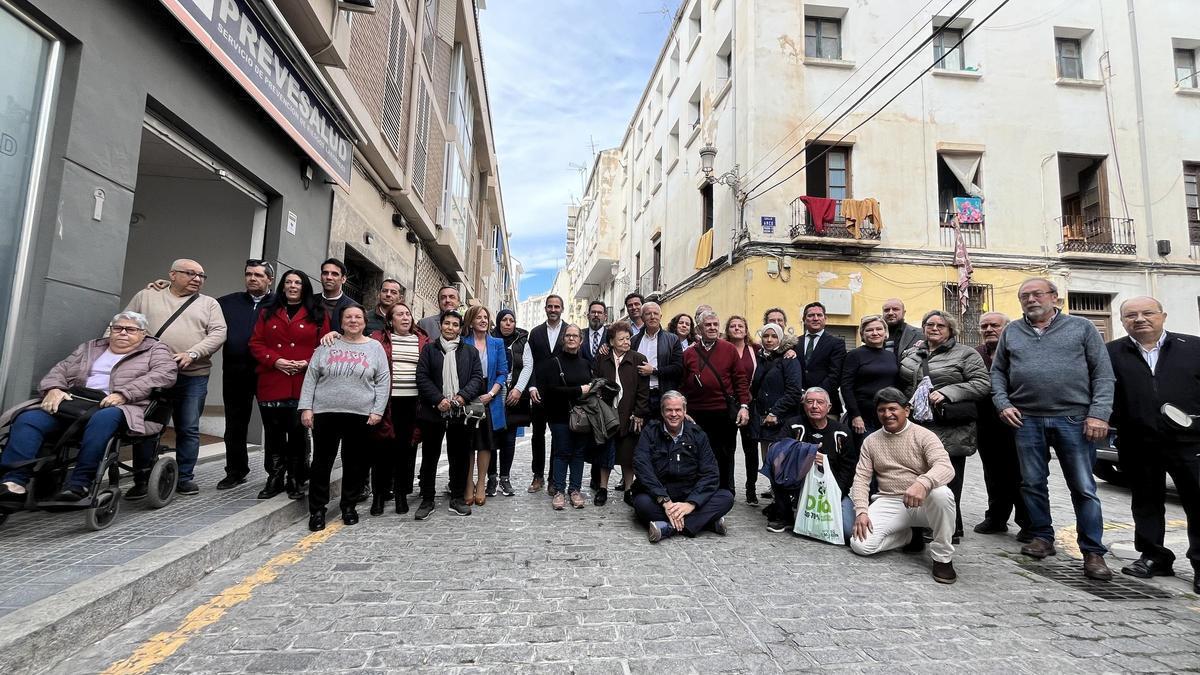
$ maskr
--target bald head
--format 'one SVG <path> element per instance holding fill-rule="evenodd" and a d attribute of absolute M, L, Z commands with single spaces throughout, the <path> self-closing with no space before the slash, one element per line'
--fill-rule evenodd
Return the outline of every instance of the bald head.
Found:
<path fill-rule="evenodd" d="M 169 271 L 170 289 L 172 293 L 180 297 L 192 295 L 199 291 L 207 277 L 202 266 L 194 260 L 183 258 L 174 261 Z"/>
<path fill-rule="evenodd" d="M 1139 296 L 1137 297 L 1129 298 L 1121 303 L 1119 311 L 1120 315 L 1124 315 L 1126 307 L 1131 304 L 1135 304 L 1139 306 L 1146 304 L 1151 304 L 1160 312 L 1164 311 L 1163 306 L 1159 300 L 1151 296 Z"/>
<path fill-rule="evenodd" d="M 883 303 L 882 310 L 882 315 L 885 322 L 890 328 L 899 326 L 904 322 L 905 314 L 905 306 L 902 300 L 898 298 L 890 298 Z"/>
<path fill-rule="evenodd" d="M 1119 312 L 1123 327 L 1128 334 L 1139 343 L 1148 348 L 1157 343 L 1162 336 L 1167 315 L 1160 301 L 1150 296 L 1141 296 L 1128 299 L 1121 304 Z"/>

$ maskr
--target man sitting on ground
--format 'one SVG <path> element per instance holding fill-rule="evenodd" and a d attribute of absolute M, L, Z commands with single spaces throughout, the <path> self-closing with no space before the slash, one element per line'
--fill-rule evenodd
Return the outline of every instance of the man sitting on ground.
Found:
<path fill-rule="evenodd" d="M 935 433 L 909 421 L 910 406 L 906 397 L 896 388 L 886 387 L 876 394 L 874 401 L 882 429 L 868 436 L 863 443 L 851 493 L 856 514 L 851 548 L 857 554 L 865 556 L 901 547 L 914 552 L 924 548 L 923 541 L 913 528 L 932 527 L 933 535 L 930 551 L 933 562 L 932 575 L 937 582 L 948 584 L 956 582 L 956 574 L 952 564 L 953 546 L 951 541 L 955 527 L 955 499 L 947 485 L 955 474 L 948 455 Z M 872 502 L 868 496 L 872 477 L 878 481 L 878 494 Z"/>
<path fill-rule="evenodd" d="M 687 399 L 677 391 L 668 391 L 661 396 L 661 419 L 650 422 L 643 431 L 634 452 L 634 463 L 636 477 L 634 507 L 638 520 L 648 526 L 649 541 L 655 542 L 679 533 L 692 537 L 707 529 L 721 535 L 727 534 L 723 516 L 731 510 L 734 499 L 733 493 L 719 488 L 719 470 L 707 437 L 699 427 L 686 419 Z"/>

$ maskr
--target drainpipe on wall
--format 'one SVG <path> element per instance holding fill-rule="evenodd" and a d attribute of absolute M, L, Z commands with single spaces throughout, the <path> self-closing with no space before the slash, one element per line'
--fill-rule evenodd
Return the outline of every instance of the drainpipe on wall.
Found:
<path fill-rule="evenodd" d="M 1136 105 L 1138 139 L 1140 158 L 1144 213 L 1147 235 L 1147 248 L 1152 268 L 1147 270 L 1148 284 L 1148 294 L 1157 298 L 1157 278 L 1153 268 L 1157 254 L 1153 222 L 1150 186 L 1149 160 L 1145 129 L 1145 118 L 1141 66 L 1134 5 L 1133 0 L 1127 0 L 1127 10 L 1131 44 L 1134 89 Z"/>

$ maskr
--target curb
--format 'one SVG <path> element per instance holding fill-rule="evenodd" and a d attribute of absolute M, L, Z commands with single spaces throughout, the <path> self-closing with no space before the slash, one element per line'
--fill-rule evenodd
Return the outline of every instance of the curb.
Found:
<path fill-rule="evenodd" d="M 0 673 L 32 673 L 44 671 L 107 636 L 116 629 L 201 579 L 215 569 L 230 562 L 307 515 L 307 501 L 276 497 L 227 518 L 211 526 L 68 588 L 56 595 L 41 600 L 0 618 Z M 340 493 L 341 470 L 336 468 L 331 476 L 331 500 Z"/>

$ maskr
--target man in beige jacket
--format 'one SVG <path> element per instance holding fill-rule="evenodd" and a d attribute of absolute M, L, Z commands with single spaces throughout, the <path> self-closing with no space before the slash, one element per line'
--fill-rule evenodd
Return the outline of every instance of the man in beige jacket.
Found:
<path fill-rule="evenodd" d="M 172 400 L 177 462 L 179 470 L 177 492 L 182 495 L 196 494 L 200 491 L 192 478 L 199 451 L 199 424 L 204 405 L 211 366 L 211 355 L 220 349 L 226 338 L 226 325 L 222 311 L 216 299 L 199 293 L 207 277 L 200 263 L 189 259 L 178 259 L 172 264 L 168 276 L 170 284 L 166 289 L 148 288 L 137 293 L 125 309 L 141 313 L 147 317 L 149 335 L 157 337 L 170 348 L 179 367 L 179 374 L 176 384 L 164 393 Z M 134 447 L 135 484 L 126 494 L 126 500 L 140 500 L 146 496 L 150 469 L 154 463 L 154 442 L 143 442 Z"/>

